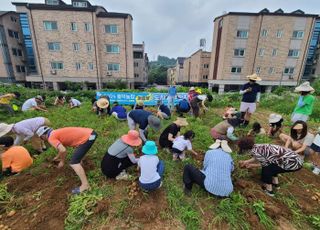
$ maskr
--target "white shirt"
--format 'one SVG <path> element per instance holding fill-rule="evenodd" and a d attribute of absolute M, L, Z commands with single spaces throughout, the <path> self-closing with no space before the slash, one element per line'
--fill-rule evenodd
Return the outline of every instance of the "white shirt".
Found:
<path fill-rule="evenodd" d="M 314 144 L 318 146 L 320 146 L 320 134 L 317 134 L 314 139 L 313 141 L 313 145 Z"/>
<path fill-rule="evenodd" d="M 26 100 L 22 106 L 22 111 L 26 111 L 32 108 L 37 106 L 37 102 L 36 102 L 35 98 L 30 98 L 32 99 L 28 99 L 27 102 Z"/>
<path fill-rule="evenodd" d="M 184 136 L 180 136 L 178 137 L 173 141 L 173 145 L 172 147 L 177 149 L 181 151 L 184 151 L 185 149 L 192 150 L 192 145 L 190 141 L 191 140 L 186 140 L 185 141 Z"/>
<path fill-rule="evenodd" d="M 159 160 L 158 156 L 154 155 L 144 155 L 139 158 L 138 164 L 141 170 L 141 174 L 139 178 L 139 181 L 144 184 L 152 183 L 155 182 L 161 178 L 158 172 L 157 173 L 157 168 L 159 161 Z"/>
<path fill-rule="evenodd" d="M 78 100 L 73 98 L 71 98 L 72 105 L 75 106 L 80 106 L 81 104 L 82 103 Z"/>

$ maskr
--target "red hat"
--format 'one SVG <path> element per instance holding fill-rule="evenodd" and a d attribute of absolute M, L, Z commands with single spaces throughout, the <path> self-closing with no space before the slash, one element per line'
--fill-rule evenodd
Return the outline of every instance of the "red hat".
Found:
<path fill-rule="evenodd" d="M 135 130 L 130 130 L 128 133 L 128 134 L 122 136 L 121 139 L 123 142 L 131 146 L 140 146 L 142 143 L 142 141 L 140 137 L 138 132 Z"/>

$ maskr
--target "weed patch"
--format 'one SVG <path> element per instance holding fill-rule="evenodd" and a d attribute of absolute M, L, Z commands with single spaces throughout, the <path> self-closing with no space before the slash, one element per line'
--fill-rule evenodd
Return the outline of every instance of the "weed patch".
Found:
<path fill-rule="evenodd" d="M 271 230 L 275 229 L 275 224 L 273 220 L 266 214 L 265 210 L 265 206 L 264 202 L 260 201 L 257 201 L 253 203 L 252 207 L 254 211 L 254 212 L 259 218 L 260 222 L 267 230 Z"/>

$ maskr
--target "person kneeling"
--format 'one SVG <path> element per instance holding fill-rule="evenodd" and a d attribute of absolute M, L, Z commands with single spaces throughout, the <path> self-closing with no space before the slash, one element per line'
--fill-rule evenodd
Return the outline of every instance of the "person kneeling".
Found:
<path fill-rule="evenodd" d="M 144 155 L 140 157 L 138 162 L 138 166 L 141 170 L 141 173 L 139 179 L 139 184 L 142 189 L 147 191 L 151 191 L 161 187 L 162 183 L 162 181 L 161 177 L 163 176 L 164 172 L 164 163 L 161 159 L 160 161 L 157 155 L 158 151 L 156 144 L 154 141 L 147 141 L 143 147 L 142 152 Z"/>
<path fill-rule="evenodd" d="M 33 161 L 28 151 L 24 147 L 20 146 L 13 146 L 14 142 L 14 139 L 10 136 L 5 136 L 0 138 L 0 149 L 5 151 L 1 153 L 0 152 L 0 156 L 2 163 L 2 173 L 0 173 L 0 177 L 1 179 L 1 175 L 8 176 L 13 175 L 19 173 L 25 169 L 26 169 L 32 165 Z"/>

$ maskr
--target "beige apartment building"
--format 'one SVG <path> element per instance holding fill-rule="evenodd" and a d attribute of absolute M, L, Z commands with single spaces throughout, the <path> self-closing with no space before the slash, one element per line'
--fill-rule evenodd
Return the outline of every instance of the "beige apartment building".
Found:
<path fill-rule="evenodd" d="M 20 13 L 20 19 L 23 30 L 29 64 L 27 70 L 26 81 L 35 84 L 39 84 L 56 89 L 62 88 L 66 81 L 82 83 L 86 87 L 101 89 L 111 82 L 117 80 L 127 81 L 128 87 L 133 88 L 134 84 L 133 59 L 132 32 L 132 16 L 129 14 L 109 12 L 103 7 L 91 5 L 89 1 L 81 0 L 72 0 L 70 5 L 60 0 L 45 0 L 45 4 L 22 3 L 14 2 L 18 13 Z"/>
<path fill-rule="evenodd" d="M 212 55 L 210 64 L 209 83 L 209 88 L 217 87 L 220 93 L 225 90 L 236 89 L 246 82 L 246 76 L 256 72 L 262 79 L 261 85 L 265 86 L 268 91 L 274 86 L 280 85 L 295 86 L 301 78 L 303 72 L 311 34 L 317 15 L 306 14 L 300 10 L 295 11 L 291 13 L 285 13 L 280 9 L 274 12 L 264 9 L 258 13 L 230 12 L 214 19 L 214 29 L 212 47 Z"/>
<path fill-rule="evenodd" d="M 208 86 L 208 80 L 210 64 L 211 56 L 211 52 L 204 51 L 201 48 L 189 57 L 184 59 L 183 66 L 183 85 L 187 85 Z"/>
<path fill-rule="evenodd" d="M 146 52 L 145 54 L 145 46 L 144 42 L 141 44 L 133 44 L 133 51 L 134 71 L 134 86 L 137 87 L 137 88 L 147 84 L 148 82 L 149 61 L 147 54 Z"/>
<path fill-rule="evenodd" d="M 170 67 L 172 68 L 168 68 L 167 71 L 167 85 L 173 85 L 177 84 L 176 79 L 177 81 L 177 76 L 176 67 Z"/>
<path fill-rule="evenodd" d="M 0 82 L 24 82 L 26 73 L 26 63 L 25 52 L 23 42 L 23 38 L 19 19 L 19 15 L 15 12 L 9 11 L 0 11 Z"/>

